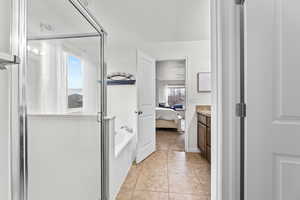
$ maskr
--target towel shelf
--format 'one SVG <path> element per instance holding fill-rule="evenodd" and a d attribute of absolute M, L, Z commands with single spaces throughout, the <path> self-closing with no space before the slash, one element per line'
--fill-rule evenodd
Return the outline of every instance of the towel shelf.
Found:
<path fill-rule="evenodd" d="M 0 70 L 5 70 L 7 69 L 6 65 L 16 64 L 20 64 L 20 59 L 19 57 L 15 55 L 11 55 L 6 53 L 0 53 Z"/>

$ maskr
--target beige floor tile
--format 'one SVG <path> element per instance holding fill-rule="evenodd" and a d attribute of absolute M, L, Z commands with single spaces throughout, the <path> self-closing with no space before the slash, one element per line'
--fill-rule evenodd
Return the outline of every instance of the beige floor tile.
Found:
<path fill-rule="evenodd" d="M 192 158 L 185 153 L 186 152 L 182 152 L 172 151 L 174 152 L 169 152 L 168 157 L 168 172 L 171 173 L 189 173 L 187 174 L 193 173 L 194 170 L 200 168 L 202 168 L 202 162 L 201 164 L 199 160 L 198 162 L 199 162 L 198 164 L 193 161 L 194 158 Z M 207 165 L 206 163 L 205 165 Z"/>
<path fill-rule="evenodd" d="M 133 191 L 123 191 L 121 190 L 118 194 L 116 200 L 132 200 Z"/>
<path fill-rule="evenodd" d="M 168 192 L 168 177 L 169 176 L 160 174 L 161 175 L 147 174 L 141 174 L 138 179 L 136 187 L 136 190 L 140 190 L 155 191 L 164 192 Z"/>
<path fill-rule="evenodd" d="M 201 168 L 203 169 L 194 169 L 193 171 L 195 175 L 202 184 L 206 184 L 210 185 L 211 180 L 211 176 L 210 173 L 211 173 L 209 169 Z"/>
<path fill-rule="evenodd" d="M 169 151 L 168 154 L 168 160 L 175 160 L 186 161 L 187 159 L 186 153 L 185 152 L 177 151 Z"/>
<path fill-rule="evenodd" d="M 137 180 L 140 174 L 142 169 L 141 167 L 137 167 L 136 165 L 133 165 L 130 170 L 123 184 L 122 185 L 122 189 L 125 190 L 134 190 L 135 186 L 137 182 Z"/>
<path fill-rule="evenodd" d="M 168 156 L 168 152 L 166 151 L 157 151 L 153 153 L 140 163 L 138 164 L 142 166 L 149 163 L 154 163 L 156 161 L 160 162 L 161 161 L 167 161 Z"/>
<path fill-rule="evenodd" d="M 170 148 L 171 144 L 167 143 L 158 142 L 157 144 L 156 142 L 156 149 L 160 151 L 163 150 L 164 151 L 168 151 Z"/>
<path fill-rule="evenodd" d="M 185 149 L 184 148 L 184 144 L 171 144 L 169 148 L 170 150 L 175 151 L 184 151 Z"/>
<path fill-rule="evenodd" d="M 187 158 L 190 160 L 194 159 L 195 160 L 199 160 L 204 161 L 203 157 L 201 157 L 200 153 L 187 152 L 189 153 L 185 153 L 187 154 Z"/>
<path fill-rule="evenodd" d="M 170 193 L 169 196 L 169 200 L 209 200 L 210 198 L 209 196 L 203 195 L 194 195 L 184 194 Z"/>
<path fill-rule="evenodd" d="M 207 186 L 200 183 L 198 179 L 194 176 L 191 174 L 189 175 L 185 173 L 179 173 L 175 174 L 169 174 L 169 192 L 174 193 L 190 194 L 205 195 L 209 193 L 206 189 L 207 189 Z"/>
<path fill-rule="evenodd" d="M 184 139 L 184 135 L 178 135 L 180 136 L 176 136 L 174 140 L 171 144 L 170 146 L 170 150 L 177 151 L 184 151 L 185 149 L 184 150 L 185 144 Z"/>
<path fill-rule="evenodd" d="M 184 153 L 184 134 L 179 134 L 178 132 L 167 130 L 161 130 L 156 133 L 157 141 L 157 152 L 154 153 L 138 165 L 133 165 L 119 193 L 117 200 L 196 200 L 210 200 L 210 166 L 208 162 L 201 157 L 199 153 Z"/>
<path fill-rule="evenodd" d="M 159 192 L 143 191 L 135 191 L 133 195 L 133 200 L 168 200 L 168 193 Z"/>
<path fill-rule="evenodd" d="M 150 156 L 145 160 L 167 160 L 168 158 L 168 151 L 157 151 L 153 153 L 152 152 L 151 156 Z"/>
<path fill-rule="evenodd" d="M 166 159 L 161 161 L 153 161 L 148 163 L 144 163 L 143 166 L 141 174 L 146 175 L 167 175 L 168 171 L 168 167 Z"/>
<path fill-rule="evenodd" d="M 209 165 L 208 161 L 206 160 L 202 157 L 201 156 L 199 153 L 187 153 L 187 160 L 190 164 L 205 165 Z"/>
<path fill-rule="evenodd" d="M 163 151 L 158 151 L 152 154 L 152 155 L 141 163 L 142 169 L 142 174 L 145 175 L 166 175 L 167 173 L 167 152 Z"/>
<path fill-rule="evenodd" d="M 177 151 L 169 151 L 168 155 L 168 159 L 169 161 L 178 160 L 186 162 L 184 163 L 199 165 L 209 165 L 209 163 L 201 157 L 199 153 L 189 153 Z"/>
<path fill-rule="evenodd" d="M 199 167 L 198 165 L 190 164 L 189 163 L 184 161 L 185 160 L 169 160 L 168 163 L 168 172 L 169 174 L 180 173 L 185 173 L 190 174 L 195 172 L 193 171 Z"/>

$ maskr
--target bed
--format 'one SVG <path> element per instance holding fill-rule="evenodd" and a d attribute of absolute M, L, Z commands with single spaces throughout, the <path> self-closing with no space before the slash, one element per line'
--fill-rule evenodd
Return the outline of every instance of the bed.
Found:
<path fill-rule="evenodd" d="M 156 110 L 156 128 L 170 128 L 177 129 L 177 131 L 181 131 L 181 123 L 182 117 L 174 110 L 169 108 L 165 108 L 157 107 Z"/>

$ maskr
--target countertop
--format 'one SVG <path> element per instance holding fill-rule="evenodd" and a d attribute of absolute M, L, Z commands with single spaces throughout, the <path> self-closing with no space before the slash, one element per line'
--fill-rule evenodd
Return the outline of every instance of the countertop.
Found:
<path fill-rule="evenodd" d="M 196 106 L 196 112 L 200 114 L 204 115 L 208 117 L 211 117 L 211 106 L 200 105 L 202 106 L 198 105 L 200 106 Z"/>

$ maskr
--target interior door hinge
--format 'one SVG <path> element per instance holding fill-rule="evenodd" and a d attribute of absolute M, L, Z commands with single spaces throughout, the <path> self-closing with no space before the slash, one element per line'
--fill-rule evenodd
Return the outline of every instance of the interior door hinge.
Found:
<path fill-rule="evenodd" d="M 103 116 L 102 112 L 98 112 L 97 115 L 97 122 L 100 123 L 102 122 L 102 114 Z"/>
<path fill-rule="evenodd" d="M 243 5 L 245 2 L 245 0 L 235 0 L 235 3 L 238 5 Z"/>
<path fill-rule="evenodd" d="M 244 103 L 239 103 L 237 104 L 236 105 L 236 116 L 239 117 L 246 117 L 246 104 Z"/>

